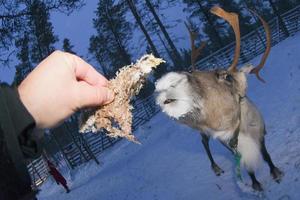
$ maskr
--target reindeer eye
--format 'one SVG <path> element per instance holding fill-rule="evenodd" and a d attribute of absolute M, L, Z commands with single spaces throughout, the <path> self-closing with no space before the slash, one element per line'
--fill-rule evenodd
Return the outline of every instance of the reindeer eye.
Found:
<path fill-rule="evenodd" d="M 217 78 L 221 80 L 224 80 L 231 83 L 232 81 L 233 83 L 233 79 L 234 80 L 232 75 L 231 74 L 227 72 L 221 71 L 222 72 L 217 72 L 216 75 Z"/>
<path fill-rule="evenodd" d="M 225 77 L 225 80 L 229 82 L 232 82 L 233 80 L 233 78 L 231 74 L 227 74 Z"/>

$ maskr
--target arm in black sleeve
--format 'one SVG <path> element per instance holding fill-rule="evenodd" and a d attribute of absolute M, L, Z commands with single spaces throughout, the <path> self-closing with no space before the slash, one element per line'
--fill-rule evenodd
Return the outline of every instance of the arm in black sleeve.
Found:
<path fill-rule="evenodd" d="M 27 110 L 23 104 L 20 99 L 16 88 L 12 88 L 5 84 L 0 85 L 0 93 L 2 100 L 0 103 L 2 103 L 0 110 L 1 110 L 1 113 L 5 113 L 7 115 L 0 118 L 0 124 L 5 121 L 13 127 L 8 127 L 13 134 L 17 139 L 22 152 L 25 158 L 36 158 L 40 156 L 41 152 L 41 139 L 34 134 L 35 122 L 33 118 Z M 6 132 L 9 130 L 4 130 Z"/>
<path fill-rule="evenodd" d="M 35 126 L 34 120 L 21 102 L 16 89 L 12 88 L 5 84 L 1 84 L 0 87 L 0 171 L 1 177 L 0 188 L 0 199 L 12 198 L 17 199 L 31 192 L 31 188 L 30 187 L 31 183 L 26 164 L 25 158 L 33 158 L 39 156 L 41 151 L 41 144 L 35 137 L 33 134 L 33 130 Z"/>

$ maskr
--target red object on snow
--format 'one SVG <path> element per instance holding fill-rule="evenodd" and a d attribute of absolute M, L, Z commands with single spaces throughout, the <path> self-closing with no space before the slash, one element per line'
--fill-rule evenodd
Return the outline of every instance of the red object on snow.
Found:
<path fill-rule="evenodd" d="M 66 179 L 62 176 L 62 175 L 56 168 L 53 163 L 51 163 L 48 159 L 47 162 L 49 168 L 49 172 L 53 177 L 57 183 L 57 184 L 61 184 L 66 190 L 68 192 L 69 192 L 69 188 L 68 188 Z"/>

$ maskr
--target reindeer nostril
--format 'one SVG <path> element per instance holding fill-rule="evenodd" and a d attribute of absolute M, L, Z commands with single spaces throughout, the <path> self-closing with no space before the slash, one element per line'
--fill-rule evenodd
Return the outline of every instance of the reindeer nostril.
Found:
<path fill-rule="evenodd" d="M 173 102 L 177 100 L 175 99 L 168 99 L 164 101 L 164 104 L 168 104 Z"/>

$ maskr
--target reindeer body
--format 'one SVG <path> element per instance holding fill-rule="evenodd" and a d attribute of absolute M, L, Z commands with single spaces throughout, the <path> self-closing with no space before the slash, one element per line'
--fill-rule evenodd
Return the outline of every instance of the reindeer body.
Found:
<path fill-rule="evenodd" d="M 262 157 L 268 162 L 272 174 L 274 178 L 278 179 L 280 175 L 280 171 L 274 166 L 266 150 L 262 152 L 265 148 L 264 140 L 265 130 L 264 121 L 261 114 L 256 107 L 246 95 L 247 83 L 246 74 L 254 68 L 251 66 L 244 66 L 240 71 L 230 74 L 226 70 L 202 71 L 195 71 L 191 73 L 183 72 L 171 72 L 162 77 L 156 84 L 157 102 L 165 113 L 179 122 L 185 124 L 194 129 L 199 130 L 202 136 L 202 140 L 211 162 L 212 167 L 216 174 L 220 175 L 223 171 L 214 161 L 210 152 L 208 141 L 210 137 L 220 140 L 220 142 L 230 148 L 229 142 L 233 139 L 238 129 L 238 137 L 237 150 L 241 155 L 241 163 L 247 170 L 252 179 L 254 188 L 258 190 L 262 190 L 260 184 L 255 178 L 254 173 L 258 166 Z"/>
<path fill-rule="evenodd" d="M 219 76 L 224 75 L 224 71 L 196 72 L 190 73 L 169 73 L 156 84 L 156 89 L 160 94 L 157 99 L 158 104 L 162 107 L 163 111 L 180 122 L 198 130 L 205 135 L 219 140 L 224 144 L 228 144 L 230 140 L 234 137 L 234 132 L 239 128 L 239 136 L 238 140 L 247 145 L 238 145 L 239 150 L 242 155 L 242 163 L 250 169 L 255 170 L 253 166 L 257 166 L 256 162 L 258 161 L 259 155 L 253 155 L 252 150 L 249 156 L 248 148 L 256 149 L 256 152 L 260 152 L 260 144 L 264 136 L 264 124 L 262 116 L 251 101 L 245 95 L 246 91 L 246 78 L 243 72 L 238 72 L 232 82 L 227 81 Z M 172 99 L 175 101 L 165 104 L 164 102 L 168 99 Z M 239 84 L 233 87 L 236 78 Z M 251 157 L 250 160 L 245 158 Z"/>

